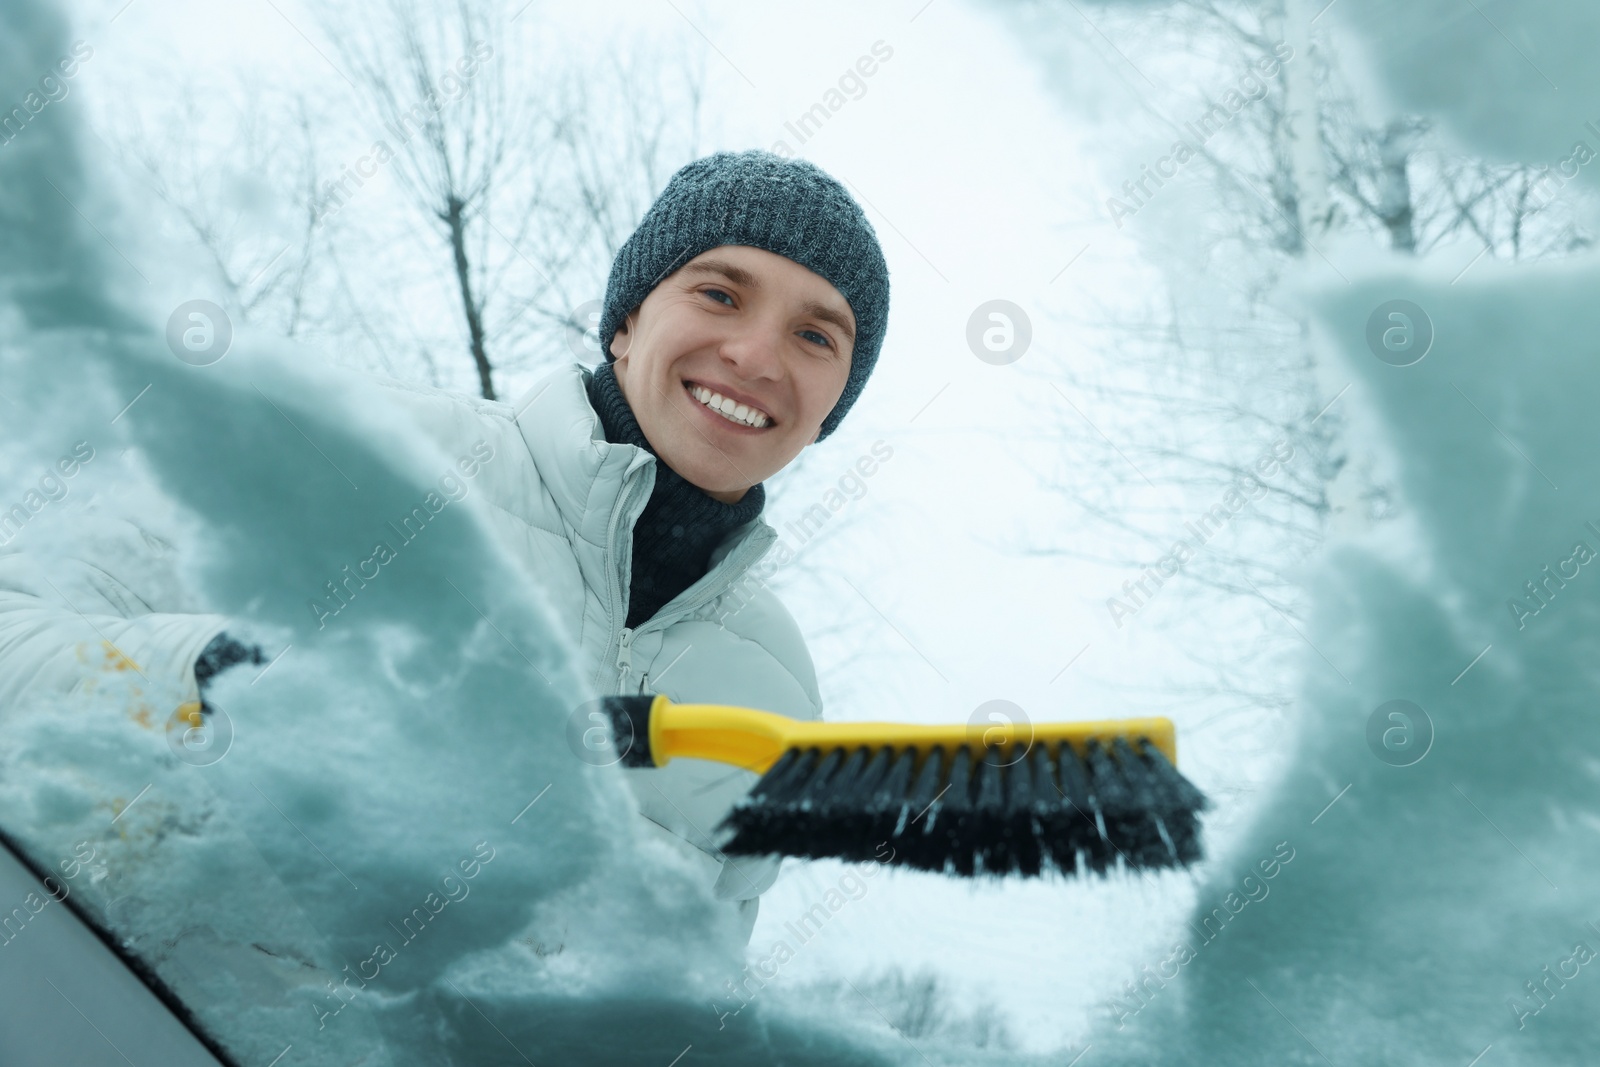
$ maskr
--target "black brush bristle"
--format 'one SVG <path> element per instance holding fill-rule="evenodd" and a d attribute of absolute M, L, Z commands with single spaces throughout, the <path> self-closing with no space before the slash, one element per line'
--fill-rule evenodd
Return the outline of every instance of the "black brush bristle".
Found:
<path fill-rule="evenodd" d="M 771 853 L 810 858 L 866 859 L 965 877 L 1017 875 L 1031 878 L 1053 870 L 1069 876 L 1115 869 L 1153 869 L 1188 866 L 1202 858 L 1199 815 L 1210 803 L 1147 739 L 1118 739 L 1108 746 L 1090 740 L 1082 754 L 1064 742 L 1053 752 L 1041 742 L 1019 752 L 990 747 L 977 759 L 967 747 L 918 749 L 881 746 L 786 751 L 720 825 L 725 852 L 736 855 Z"/>

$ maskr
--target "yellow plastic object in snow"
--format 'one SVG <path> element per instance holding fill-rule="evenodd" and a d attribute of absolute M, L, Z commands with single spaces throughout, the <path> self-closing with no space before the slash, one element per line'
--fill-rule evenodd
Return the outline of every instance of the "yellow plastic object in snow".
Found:
<path fill-rule="evenodd" d="M 657 694 L 648 709 L 649 754 L 655 766 L 663 766 L 676 756 L 718 761 L 764 774 L 790 748 L 822 749 L 891 746 L 927 752 L 935 746 L 968 748 L 975 759 L 981 759 L 988 747 L 998 747 L 1006 757 L 1016 745 L 1043 745 L 1054 755 L 1065 742 L 1081 757 L 1092 739 L 1108 747 L 1118 737 L 1131 743 L 1144 737 L 1177 766 L 1175 727 L 1165 716 L 1077 722 L 927 725 L 890 722 L 823 722 L 796 720 L 782 715 L 738 706 L 673 702 L 665 694 Z"/>

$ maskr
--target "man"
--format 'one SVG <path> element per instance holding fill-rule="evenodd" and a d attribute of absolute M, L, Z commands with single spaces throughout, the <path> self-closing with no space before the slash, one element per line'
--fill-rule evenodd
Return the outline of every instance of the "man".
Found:
<path fill-rule="evenodd" d="M 600 326 L 601 346 L 610 359 L 586 383 L 609 440 L 642 448 L 660 460 L 650 499 L 634 525 L 630 598 L 610 692 L 664 692 L 676 700 L 741 704 L 808 718 L 821 717 L 815 677 L 803 640 L 782 605 L 768 593 L 712 626 L 720 598 L 777 538 L 760 517 L 766 499 L 762 482 L 836 427 L 874 367 L 887 318 L 888 273 L 870 226 L 843 188 L 809 164 L 750 152 L 712 156 L 680 170 L 615 259 Z M 644 816 L 716 856 L 707 833 L 756 779 L 753 774 L 699 761 L 664 768 L 630 773 Z M 717 896 L 740 901 L 747 939 L 758 896 L 777 877 L 777 861 L 723 860 L 715 882 Z"/>
<path fill-rule="evenodd" d="M 833 431 L 854 402 L 876 363 L 887 321 L 889 277 L 874 231 L 840 184 L 808 162 L 754 152 L 714 154 L 680 169 L 614 259 L 599 330 L 606 362 L 592 370 L 575 362 L 544 378 L 512 405 L 383 381 L 381 391 L 449 455 L 489 452 L 475 483 L 485 521 L 537 581 L 579 651 L 581 672 L 598 694 L 663 692 L 676 701 L 737 704 L 810 719 L 821 716 L 813 664 L 797 626 L 770 590 L 733 589 L 778 537 L 762 515 L 765 480 Z M 260 651 L 226 633 L 227 618 L 191 613 L 163 586 L 107 560 L 74 560 L 90 577 L 74 585 L 60 560 L 52 582 L 12 558 L 0 558 L 0 699 L 33 687 L 75 688 L 103 643 L 150 674 L 193 675 L 188 691 L 202 709 L 210 680 L 236 663 L 263 660 Z M 666 767 L 625 771 L 647 828 L 691 857 L 748 941 L 760 895 L 778 876 L 778 858 L 725 858 L 708 835 L 757 778 L 752 772 L 685 758 Z M 117 529 L 134 553 L 141 536 L 135 519 Z"/>

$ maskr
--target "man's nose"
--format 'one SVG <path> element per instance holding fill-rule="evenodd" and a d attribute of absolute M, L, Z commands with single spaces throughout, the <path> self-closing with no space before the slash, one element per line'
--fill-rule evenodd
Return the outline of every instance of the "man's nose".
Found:
<path fill-rule="evenodd" d="M 750 323 L 725 340 L 721 348 L 721 356 L 734 367 L 739 377 L 747 380 L 760 378 L 777 379 L 783 375 L 781 347 L 782 343 L 781 327 L 770 324 Z"/>

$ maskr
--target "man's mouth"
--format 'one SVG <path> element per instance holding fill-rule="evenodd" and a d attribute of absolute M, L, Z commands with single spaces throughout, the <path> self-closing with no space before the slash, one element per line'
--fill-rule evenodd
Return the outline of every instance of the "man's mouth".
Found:
<path fill-rule="evenodd" d="M 736 402 L 694 382 L 684 381 L 685 389 L 697 403 L 716 416 L 739 427 L 756 430 L 763 429 L 773 424 L 769 416 L 764 412 Z"/>

